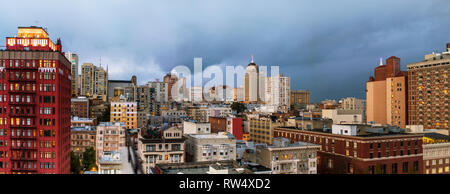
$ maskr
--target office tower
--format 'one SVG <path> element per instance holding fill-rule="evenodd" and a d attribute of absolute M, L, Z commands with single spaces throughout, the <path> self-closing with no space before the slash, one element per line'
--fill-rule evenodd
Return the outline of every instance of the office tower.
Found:
<path fill-rule="evenodd" d="M 18 37 L 6 37 L 6 50 L 0 50 L 0 80 L 1 85 L 0 96 L 0 106 L 2 110 L 0 114 L 0 173 L 17 174 L 70 174 L 70 126 L 71 82 L 69 78 L 71 74 L 71 62 L 63 55 L 61 41 L 58 39 L 56 44 L 51 41 L 46 30 L 40 27 L 18 27 Z"/>
<path fill-rule="evenodd" d="M 71 73 L 72 91 L 72 96 L 78 96 L 78 89 L 77 85 L 78 73 L 78 55 L 74 53 L 68 52 L 66 53 L 65 54 L 66 58 L 71 62 Z"/>
<path fill-rule="evenodd" d="M 381 124 L 388 124 L 402 127 L 406 127 L 407 121 L 407 73 L 400 70 L 400 59 L 394 56 L 392 56 L 386 60 L 386 65 L 384 65 L 380 59 L 380 66 L 375 68 L 375 76 L 369 78 L 369 80 L 366 84 L 366 112 L 367 122 L 373 122 Z"/>
<path fill-rule="evenodd" d="M 408 78 L 408 107 L 409 125 L 423 125 L 425 129 L 445 129 L 449 130 L 449 120 L 450 115 L 449 110 L 449 90 L 450 62 L 450 44 L 447 44 L 447 52 L 439 53 L 433 53 L 425 56 L 425 60 L 415 63 L 407 64 Z"/>

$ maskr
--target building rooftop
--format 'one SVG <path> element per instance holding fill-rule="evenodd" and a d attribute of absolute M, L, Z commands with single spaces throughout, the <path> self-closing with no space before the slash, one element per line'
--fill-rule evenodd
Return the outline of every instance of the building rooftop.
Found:
<path fill-rule="evenodd" d="M 333 134 L 330 128 L 320 129 L 304 130 L 294 127 L 276 127 L 279 129 L 288 129 L 293 130 L 306 131 L 322 133 L 336 135 L 344 136 L 363 137 L 373 137 L 392 136 L 396 136 L 400 135 L 405 136 L 416 136 L 419 134 L 406 133 L 404 129 L 396 127 L 397 126 L 375 126 L 360 124 L 338 124 L 341 125 L 354 125 L 358 127 L 357 131 L 357 135 L 353 135 Z"/>
<path fill-rule="evenodd" d="M 235 136 L 231 133 L 224 132 L 220 132 L 218 133 L 200 134 L 189 134 L 187 135 L 197 139 L 235 139 Z"/>
<path fill-rule="evenodd" d="M 162 164 L 157 164 L 155 168 L 156 170 L 163 174 L 209 174 L 211 169 L 211 168 L 215 170 L 228 170 L 227 174 L 239 174 L 244 173 L 237 170 L 240 168 L 235 161 L 230 160 L 228 161 L 214 161 L 196 162 L 184 163 Z"/>
<path fill-rule="evenodd" d="M 302 142 L 298 141 L 299 142 L 290 143 L 290 140 L 286 138 L 280 137 L 278 137 L 273 139 L 273 145 L 269 146 L 266 147 L 271 148 L 284 148 L 301 147 L 317 146 L 321 146 L 319 145 L 306 142 Z"/>
<path fill-rule="evenodd" d="M 94 120 L 94 118 L 88 118 L 76 117 L 72 117 L 71 122 L 93 122 Z"/>
<path fill-rule="evenodd" d="M 101 122 L 97 125 L 100 126 L 104 127 L 113 126 L 120 126 L 124 127 L 126 126 L 125 123 L 121 122 Z"/>
<path fill-rule="evenodd" d="M 132 83 L 132 80 L 108 80 L 108 82 L 117 82 L 128 83 Z"/>
<path fill-rule="evenodd" d="M 96 131 L 96 130 L 95 126 L 84 126 L 82 127 L 73 127 L 72 126 L 71 131 Z"/>
<path fill-rule="evenodd" d="M 450 136 L 441 134 L 439 133 L 425 133 L 423 134 L 425 138 L 426 137 L 434 140 L 439 140 L 450 141 Z"/>
<path fill-rule="evenodd" d="M 121 159 L 121 153 L 117 151 L 109 151 L 107 152 L 103 152 L 103 156 L 99 158 L 99 163 L 114 164 L 121 164 L 122 160 Z"/>

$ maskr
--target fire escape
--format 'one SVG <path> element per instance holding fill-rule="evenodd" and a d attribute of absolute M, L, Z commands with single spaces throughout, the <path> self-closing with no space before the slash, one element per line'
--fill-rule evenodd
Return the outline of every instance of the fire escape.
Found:
<path fill-rule="evenodd" d="M 11 160 L 11 173 L 37 173 L 37 148 L 38 144 L 36 136 L 37 135 L 36 120 L 36 94 L 35 90 L 36 78 L 39 75 L 37 71 L 37 65 L 26 60 L 20 60 L 20 66 L 18 62 L 7 68 L 7 74 L 9 74 L 9 92 L 8 100 L 10 109 L 8 110 L 10 119 L 8 122 L 10 128 L 10 132 L 9 134 L 11 142 L 10 148 Z"/>

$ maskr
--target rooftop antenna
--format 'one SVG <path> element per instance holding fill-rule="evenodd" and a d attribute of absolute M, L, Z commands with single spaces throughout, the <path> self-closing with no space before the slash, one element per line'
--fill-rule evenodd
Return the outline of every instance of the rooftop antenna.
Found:
<path fill-rule="evenodd" d="M 102 67 L 101 62 L 101 55 L 100 58 L 100 67 Z"/>
<path fill-rule="evenodd" d="M 380 62 L 379 66 L 382 66 L 383 65 L 382 58 L 380 58 Z"/>
<path fill-rule="evenodd" d="M 255 55 L 251 54 L 251 63 L 254 63 L 254 56 Z"/>

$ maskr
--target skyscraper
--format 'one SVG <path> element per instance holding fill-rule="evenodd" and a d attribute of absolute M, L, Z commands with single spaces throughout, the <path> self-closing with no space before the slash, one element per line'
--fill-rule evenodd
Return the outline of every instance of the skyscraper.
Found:
<path fill-rule="evenodd" d="M 366 112 L 367 122 L 373 122 L 381 124 L 387 124 L 402 127 L 406 127 L 407 121 L 407 73 L 400 70 L 400 59 L 394 56 L 390 56 L 386 61 L 386 65 L 384 65 L 380 59 L 380 66 L 375 68 L 375 77 L 370 77 L 368 82 L 366 84 Z"/>
<path fill-rule="evenodd" d="M 72 91 L 72 96 L 76 96 L 80 95 L 78 93 L 77 81 L 78 77 L 78 55 L 70 52 L 66 52 L 68 53 L 65 53 L 66 58 L 71 62 L 71 73 Z"/>
<path fill-rule="evenodd" d="M 248 64 L 246 68 L 246 72 L 244 80 L 244 91 L 245 95 L 244 97 L 244 101 L 248 103 L 258 103 L 259 99 L 260 91 L 259 92 L 260 86 L 259 87 L 260 82 L 259 71 L 258 65 L 254 63 L 253 56 L 252 57 L 252 61 Z"/>
<path fill-rule="evenodd" d="M 0 96 L 0 106 L 2 110 L 0 114 L 0 173 L 21 174 L 25 173 L 40 174 L 70 174 L 70 133 L 71 89 L 71 63 L 64 55 L 59 38 L 56 44 L 51 41 L 46 30 L 40 27 L 18 27 L 18 37 L 6 37 L 6 50 L 0 50 L 0 81 L 1 85 Z"/>
<path fill-rule="evenodd" d="M 266 94 L 265 101 L 266 99 L 266 104 L 273 106 L 278 109 L 286 111 L 289 109 L 290 105 L 290 78 L 284 76 L 280 74 L 280 75 L 277 76 L 267 77 L 265 82 L 266 86 L 265 88 L 266 90 Z"/>

